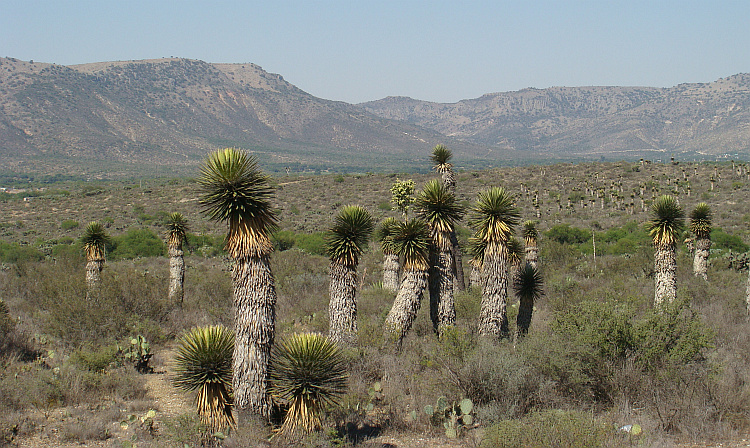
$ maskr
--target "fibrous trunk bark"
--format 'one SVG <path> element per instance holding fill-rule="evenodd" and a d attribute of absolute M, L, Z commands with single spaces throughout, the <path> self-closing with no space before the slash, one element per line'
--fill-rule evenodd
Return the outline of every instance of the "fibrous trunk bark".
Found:
<path fill-rule="evenodd" d="M 504 248 L 500 249 L 488 250 L 483 261 L 482 280 L 482 297 L 478 330 L 481 335 L 492 336 L 501 339 L 510 337 L 506 307 L 508 276 L 508 265 Z"/>
<path fill-rule="evenodd" d="M 384 327 L 386 340 L 393 341 L 399 349 L 403 340 L 410 329 L 415 319 L 421 303 L 427 284 L 428 272 L 421 270 L 407 270 L 391 309 L 385 321 Z"/>
<path fill-rule="evenodd" d="M 234 403 L 236 408 L 266 418 L 270 417 L 271 406 L 267 391 L 267 382 L 268 364 L 275 333 L 275 313 L 276 295 L 274 279 L 270 268 L 269 259 L 265 257 L 250 257 L 237 260 L 233 267 L 235 315 L 235 346 L 233 356 L 233 377 Z"/>
<path fill-rule="evenodd" d="M 355 345 L 357 340 L 357 319 L 356 296 L 356 285 L 357 281 L 356 268 L 332 261 L 330 265 L 330 279 L 329 290 L 330 294 L 329 309 L 329 337 L 332 341 L 342 345 Z"/>
<path fill-rule="evenodd" d="M 383 288 L 392 292 L 397 292 L 399 288 L 400 268 L 399 257 L 395 254 L 385 254 L 383 265 Z"/>
<path fill-rule="evenodd" d="M 707 280 L 707 275 L 708 261 L 711 244 L 711 239 L 702 238 L 695 241 L 695 251 L 693 267 L 693 272 L 695 276 L 699 276 L 706 280 Z"/>
<path fill-rule="evenodd" d="M 430 296 L 430 314 L 435 332 L 440 335 L 444 327 L 454 325 L 456 317 L 454 295 L 453 258 L 449 247 L 447 250 L 433 250 L 430 254 L 429 288 Z"/>
<path fill-rule="evenodd" d="M 101 283 L 101 271 L 103 270 L 104 260 L 89 260 L 86 265 L 86 277 L 87 293 L 87 297 L 91 294 L 98 289 Z"/>
<path fill-rule="evenodd" d="M 472 269 L 470 273 L 470 286 L 473 288 L 480 288 L 482 285 L 481 276 L 482 274 L 480 269 L 473 265 L 472 264 Z"/>
<path fill-rule="evenodd" d="M 663 301 L 672 302 L 676 296 L 676 258 L 674 245 L 662 247 L 657 247 L 655 251 L 655 305 L 660 305 Z"/>
<path fill-rule="evenodd" d="M 454 285 L 457 291 L 463 291 L 466 289 L 464 273 L 463 269 L 462 252 L 460 247 L 454 230 L 450 234 L 452 265 L 453 276 L 455 280 Z"/>
<path fill-rule="evenodd" d="M 168 294 L 169 303 L 173 304 L 177 303 L 182 304 L 184 296 L 184 281 L 185 269 L 183 253 L 181 249 L 174 247 L 169 247 L 168 252 L 170 260 L 170 280 Z"/>
<path fill-rule="evenodd" d="M 536 269 L 538 264 L 538 246 L 534 245 L 529 245 L 525 247 L 525 259 L 532 267 Z"/>
<path fill-rule="evenodd" d="M 529 329 L 533 313 L 533 298 L 529 297 L 520 297 L 519 302 L 519 308 L 516 322 L 517 324 L 516 340 L 518 341 L 528 334 Z"/>

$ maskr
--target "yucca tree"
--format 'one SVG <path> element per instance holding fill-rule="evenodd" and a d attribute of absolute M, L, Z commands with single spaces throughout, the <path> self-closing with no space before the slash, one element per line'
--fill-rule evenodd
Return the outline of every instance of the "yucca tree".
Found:
<path fill-rule="evenodd" d="M 530 263 L 533 267 L 537 267 L 538 261 L 538 233 L 535 222 L 530 220 L 528 220 L 523 223 L 522 237 L 523 235 L 525 246 L 525 260 Z"/>
<path fill-rule="evenodd" d="M 515 207 L 512 196 L 501 188 L 493 187 L 480 193 L 470 216 L 469 223 L 475 231 L 475 236 L 484 246 L 482 265 L 482 295 L 478 329 L 480 334 L 500 338 L 510 338 L 507 315 L 507 295 L 509 275 L 508 242 L 513 234 L 514 227 L 519 221 L 519 210 Z"/>
<path fill-rule="evenodd" d="M 330 260 L 329 338 L 334 342 L 346 345 L 355 345 L 357 336 L 357 314 L 356 297 L 357 269 L 360 255 L 366 247 L 374 227 L 373 219 L 367 210 L 359 206 L 345 206 L 340 210 L 326 236 L 326 250 Z"/>
<path fill-rule="evenodd" d="M 106 245 L 111 243 L 111 239 L 100 222 L 90 222 L 84 230 L 81 240 L 87 258 L 86 271 L 86 278 L 87 290 L 89 294 L 99 287 L 101 280 L 101 275 L 106 257 Z"/>
<path fill-rule="evenodd" d="M 202 423 L 207 426 L 211 434 L 235 425 L 232 409 L 231 387 L 232 379 L 232 357 L 234 349 L 234 332 L 222 326 L 197 327 L 188 331 L 178 339 L 176 352 L 172 365 L 172 381 L 177 388 L 188 391 L 199 390 L 196 401 L 198 413 Z"/>
<path fill-rule="evenodd" d="M 169 302 L 173 304 L 177 303 L 182 304 L 184 297 L 184 277 L 185 273 L 184 254 L 182 247 L 186 239 L 186 233 L 188 229 L 187 222 L 184 216 L 180 212 L 175 212 L 168 215 L 166 235 L 169 260 L 170 260 L 170 278 L 168 294 Z"/>
<path fill-rule="evenodd" d="M 659 305 L 665 300 L 672 302 L 676 296 L 676 243 L 678 235 L 684 226 L 684 212 L 674 197 L 667 195 L 663 195 L 656 199 L 652 206 L 652 219 L 648 222 L 647 227 L 655 249 L 655 305 Z"/>
<path fill-rule="evenodd" d="M 454 231 L 455 222 L 461 219 L 464 213 L 463 208 L 456 203 L 455 196 L 441 183 L 436 180 L 432 180 L 427 183 L 417 196 L 415 203 L 416 214 L 429 225 L 431 236 L 431 241 L 429 259 L 429 274 L 430 314 L 435 331 L 439 334 L 442 327 L 454 325 L 456 316 L 454 298 L 454 267 L 452 253 L 451 235 Z"/>
<path fill-rule="evenodd" d="M 234 401 L 236 408 L 269 418 L 271 408 L 267 392 L 267 374 L 268 362 L 275 335 L 276 299 L 275 283 L 268 258 L 273 248 L 269 234 L 276 228 L 277 216 L 271 202 L 274 192 L 266 175 L 261 172 L 255 159 L 239 149 L 227 148 L 211 153 L 202 166 L 198 181 L 201 192 L 200 202 L 204 212 L 210 219 L 227 223 L 226 250 L 234 262 L 232 267 L 235 313 L 235 345 L 233 359 L 233 379 Z"/>
<path fill-rule="evenodd" d="M 707 281 L 707 276 L 708 260 L 711 243 L 710 235 L 711 229 L 712 213 L 710 207 L 705 203 L 700 203 L 690 212 L 690 218 L 689 229 L 695 236 L 695 250 L 693 266 L 693 272 L 695 276 L 699 276 Z"/>
<path fill-rule="evenodd" d="M 484 255 L 484 251 L 486 247 L 485 241 L 475 237 L 469 237 L 469 253 L 472 257 L 470 261 L 472 269 L 470 275 L 470 285 L 475 288 L 478 287 L 482 288 L 482 268 Z"/>
<path fill-rule="evenodd" d="M 402 342 L 414 322 L 427 286 L 429 249 L 430 241 L 430 230 L 427 224 L 420 220 L 413 219 L 395 224 L 391 238 L 395 252 L 404 260 L 403 268 L 404 276 L 391 309 L 386 318 L 384 328 L 386 339 L 395 342 L 397 348 L 400 348 Z"/>
<path fill-rule="evenodd" d="M 347 377 L 345 360 L 336 344 L 321 335 L 311 333 L 293 334 L 273 349 L 272 360 L 269 373 L 270 391 L 276 402 L 287 408 L 286 415 L 281 429 L 282 433 L 309 432 L 319 428 L 321 424 L 321 416 L 325 407 L 337 403 L 338 397 L 346 391 Z"/>
<path fill-rule="evenodd" d="M 399 221 L 391 216 L 383 220 L 377 229 L 375 236 L 380 245 L 384 255 L 383 268 L 383 288 L 394 293 L 398 291 L 400 281 L 401 267 L 398 254 L 396 254 L 391 238 L 394 227 Z"/>
<path fill-rule="evenodd" d="M 519 300 L 519 307 L 516 321 L 517 325 L 516 340 L 518 341 L 528 334 L 529 329 L 532 319 L 534 304 L 543 294 L 543 279 L 538 269 L 533 265 L 527 261 L 518 271 L 514 279 L 513 286 L 514 291 Z"/>
<path fill-rule="evenodd" d="M 432 149 L 431 159 L 433 163 L 433 169 L 441 174 L 443 184 L 449 192 L 455 194 L 456 182 L 456 177 L 453 168 L 453 164 L 449 162 L 453 156 L 452 151 L 442 144 L 438 144 Z M 450 235 L 453 264 L 453 273 L 456 281 L 455 284 L 457 290 L 461 291 L 465 289 L 465 285 L 463 269 L 462 254 L 454 228 Z"/>

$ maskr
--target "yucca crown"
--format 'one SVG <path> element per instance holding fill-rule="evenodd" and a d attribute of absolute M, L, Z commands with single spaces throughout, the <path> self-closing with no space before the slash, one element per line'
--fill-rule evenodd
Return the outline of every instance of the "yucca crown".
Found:
<path fill-rule="evenodd" d="M 333 224 L 326 236 L 326 250 L 331 260 L 340 263 L 351 266 L 357 265 L 360 255 L 366 246 L 373 231 L 374 225 L 373 220 L 369 212 L 361 206 L 344 206 L 336 216 Z"/>

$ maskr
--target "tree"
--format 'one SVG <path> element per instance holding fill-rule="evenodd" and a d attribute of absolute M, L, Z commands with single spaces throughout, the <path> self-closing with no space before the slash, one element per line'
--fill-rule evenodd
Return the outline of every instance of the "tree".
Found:
<path fill-rule="evenodd" d="M 522 237 L 523 236 L 525 244 L 525 260 L 530 263 L 533 267 L 537 267 L 538 259 L 538 232 L 534 221 L 528 220 L 523 223 Z"/>
<path fill-rule="evenodd" d="M 417 215 L 427 223 L 430 229 L 431 235 L 429 266 L 430 314 L 436 333 L 441 334 L 441 327 L 454 325 L 456 316 L 454 298 L 454 269 L 452 253 L 451 234 L 454 230 L 455 222 L 461 219 L 464 213 L 463 208 L 455 202 L 455 197 L 444 184 L 434 180 L 427 183 L 423 189 L 417 196 L 415 206 Z"/>
<path fill-rule="evenodd" d="M 100 222 L 90 222 L 86 227 L 82 236 L 81 241 L 87 258 L 86 271 L 87 297 L 97 289 L 101 283 L 101 275 L 106 257 L 106 246 L 111 243 L 111 239 Z"/>
<path fill-rule="evenodd" d="M 202 166 L 198 181 L 202 195 L 200 201 L 204 213 L 212 220 L 227 223 L 228 231 L 225 248 L 234 262 L 232 269 L 235 311 L 235 345 L 233 359 L 233 380 L 234 400 L 236 408 L 269 418 L 271 408 L 267 393 L 267 373 L 269 357 L 275 334 L 276 293 L 274 278 L 270 268 L 269 257 L 273 247 L 269 236 L 276 227 L 278 217 L 270 202 L 274 192 L 266 175 L 261 172 L 255 160 L 242 151 L 228 147 L 211 153 Z"/>
<path fill-rule="evenodd" d="M 429 227 L 423 221 L 415 219 L 397 223 L 394 227 L 391 239 L 395 251 L 403 260 L 404 277 L 392 307 L 386 318 L 384 327 L 386 339 L 393 341 L 399 349 L 403 339 L 411 328 L 420 306 L 427 284 L 430 235 Z"/>
<path fill-rule="evenodd" d="M 482 265 L 482 295 L 478 329 L 480 334 L 500 338 L 506 338 L 510 336 L 507 317 L 507 290 L 509 274 L 508 251 L 508 242 L 512 235 L 514 226 L 518 223 L 520 214 L 511 197 L 503 188 L 493 187 L 480 193 L 469 220 L 469 223 L 475 231 L 475 236 L 484 246 Z"/>
<path fill-rule="evenodd" d="M 320 417 L 325 406 L 336 404 L 339 396 L 345 392 L 347 383 L 346 363 L 337 345 L 319 334 L 306 333 L 293 335 L 274 348 L 269 375 L 271 393 L 276 401 L 288 409 L 281 429 L 282 433 L 292 433 L 297 431 L 310 432 L 320 427 L 321 423 Z"/>
<path fill-rule="evenodd" d="M 399 256 L 395 253 L 395 249 L 393 246 L 391 237 L 393 233 L 394 227 L 399 221 L 394 218 L 390 217 L 383 220 L 376 232 L 376 238 L 380 243 L 381 249 L 384 253 L 383 270 L 383 288 L 394 293 L 398 291 L 400 282 L 401 267 L 399 261 Z"/>
<path fill-rule="evenodd" d="M 334 342 L 347 345 L 352 345 L 356 343 L 357 333 L 357 315 L 356 298 L 357 268 L 360 255 L 366 247 L 374 226 L 370 213 L 365 209 L 359 206 L 344 206 L 334 220 L 334 224 L 328 231 L 326 238 L 326 250 L 330 260 L 329 338 Z"/>
<path fill-rule="evenodd" d="M 667 195 L 661 195 L 652 206 L 652 219 L 648 222 L 647 227 L 655 249 L 655 305 L 659 305 L 665 300 L 671 303 L 676 298 L 676 244 L 677 236 L 684 226 L 684 213 L 674 197 Z"/>
<path fill-rule="evenodd" d="M 705 203 L 701 202 L 695 207 L 690 214 L 690 220 L 689 229 L 695 236 L 695 250 L 693 268 L 693 272 L 695 276 L 699 276 L 707 281 L 707 272 L 709 252 L 711 247 L 711 225 L 712 215 L 710 207 Z"/>
<path fill-rule="evenodd" d="M 442 175 L 442 180 L 443 184 L 449 192 L 455 194 L 456 178 L 452 163 L 449 162 L 452 158 L 452 151 L 442 144 L 439 144 L 434 147 L 431 155 L 431 159 L 433 163 L 433 169 Z M 460 291 L 465 290 L 465 285 L 461 249 L 454 229 L 450 235 L 452 249 L 453 267 L 453 271 L 456 282 L 456 288 Z"/>
<path fill-rule="evenodd" d="M 391 201 L 398 210 L 403 214 L 405 219 L 408 215 L 408 209 L 414 201 L 414 197 L 413 196 L 415 188 L 415 182 L 411 179 L 405 180 L 403 181 L 397 178 L 390 190 L 392 197 Z"/>
<path fill-rule="evenodd" d="M 519 306 L 517 318 L 517 325 L 516 340 L 518 341 L 528 334 L 529 329 L 532 319 L 534 304 L 543 294 L 543 281 L 540 271 L 533 265 L 527 261 L 518 271 L 514 279 L 513 286 L 514 291 L 519 300 Z"/>
<path fill-rule="evenodd" d="M 234 335 L 232 331 L 222 326 L 209 326 L 191 329 L 179 338 L 173 365 L 173 373 L 172 381 L 177 388 L 188 391 L 200 390 L 196 401 L 198 413 L 202 423 L 207 426 L 210 434 L 235 426 L 235 422 L 232 412 L 231 386 L 232 378 L 232 356 L 234 348 Z"/>
<path fill-rule="evenodd" d="M 170 261 L 170 278 L 168 294 L 169 302 L 173 304 L 177 303 L 182 304 L 184 297 L 184 283 L 185 267 L 182 246 L 186 239 L 186 233 L 188 229 L 187 222 L 182 214 L 177 211 L 168 215 L 166 236 L 167 242 L 168 254 Z"/>

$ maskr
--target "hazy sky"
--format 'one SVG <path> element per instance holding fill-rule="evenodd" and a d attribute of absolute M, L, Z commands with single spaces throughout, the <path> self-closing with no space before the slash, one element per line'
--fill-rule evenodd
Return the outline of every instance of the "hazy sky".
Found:
<path fill-rule="evenodd" d="M 355 103 L 395 95 L 442 102 L 452 102 L 493 92 L 554 86 L 611 85 L 671 86 L 684 82 L 707 82 L 741 72 L 750 72 L 750 1 L 662 1 L 603 0 L 587 1 L 380 1 L 358 0 L 334 1 L 266 1 L 56 0 L 0 0 L 0 56 L 64 64 L 177 56 L 213 62 L 253 62 L 318 97 Z"/>

